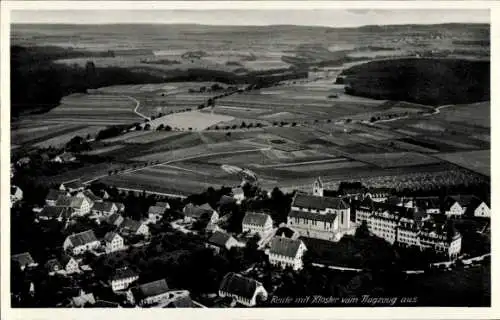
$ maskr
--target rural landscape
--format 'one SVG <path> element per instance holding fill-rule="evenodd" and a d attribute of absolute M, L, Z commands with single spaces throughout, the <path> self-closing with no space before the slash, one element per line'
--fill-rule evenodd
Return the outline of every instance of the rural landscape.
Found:
<path fill-rule="evenodd" d="M 490 306 L 489 232 L 491 127 L 490 122 L 490 24 L 451 23 L 428 25 L 389 25 L 342 28 L 282 25 L 268 26 L 142 25 L 11 24 L 11 255 L 28 253 L 37 266 L 22 267 L 13 281 L 12 305 L 22 307 L 126 307 L 159 304 L 163 307 L 245 307 L 448 306 Z M 387 214 L 413 208 L 426 217 L 414 218 L 418 227 L 442 225 L 460 234 L 461 252 L 450 251 L 445 257 L 434 252 L 401 248 L 362 218 L 368 199 Z M 348 207 L 347 224 L 341 212 L 335 213 L 339 224 L 339 240 L 310 234 L 315 218 L 305 234 L 295 220 L 299 211 L 313 214 L 315 204 L 300 205 L 300 196 L 320 197 L 323 211 L 328 201 L 340 201 Z M 125 238 L 126 249 L 102 253 L 97 247 L 80 254 L 67 248 L 67 239 L 91 230 L 103 246 L 115 235 Z M 297 267 L 276 268 L 270 253 L 279 250 L 307 250 Z M 269 216 L 273 224 L 269 230 L 259 229 L 256 237 L 247 236 L 247 219 L 257 219 L 250 214 Z M 53 196 L 89 199 L 90 208 L 68 214 L 60 198 Z M 70 258 L 80 265 L 78 273 L 62 275 L 50 268 Z M 122 290 L 105 284 L 116 269 L 132 279 Z M 137 228 L 132 236 L 106 214 L 120 215 Z M 194 210 L 205 210 L 218 213 L 201 227 Z M 331 302 L 312 302 L 304 297 L 331 297 Z M 414 297 L 394 303 L 379 297 Z M 453 213 L 454 203 L 461 203 L 462 213 Z M 440 203 L 431 211 L 430 200 Z M 138 236 L 143 224 L 149 231 Z M 389 281 L 396 276 L 402 285 Z M 236 244 L 230 250 L 228 238 Z"/>

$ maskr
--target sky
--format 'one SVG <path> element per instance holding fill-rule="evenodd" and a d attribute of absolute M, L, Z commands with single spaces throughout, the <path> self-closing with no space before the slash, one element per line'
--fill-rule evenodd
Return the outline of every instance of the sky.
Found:
<path fill-rule="evenodd" d="M 464 23 L 490 23 L 490 10 L 454 9 L 428 9 L 380 10 L 364 9 L 342 10 L 337 9 L 291 10 L 276 9 L 272 10 L 223 10 L 217 9 L 215 10 L 81 10 L 12 10 L 10 20 L 14 23 L 49 23 L 82 24 L 139 23 L 155 24 L 159 23 L 168 24 L 238 25 L 274 25 L 278 24 L 338 27 L 355 27 L 365 25 L 413 24 Z"/>

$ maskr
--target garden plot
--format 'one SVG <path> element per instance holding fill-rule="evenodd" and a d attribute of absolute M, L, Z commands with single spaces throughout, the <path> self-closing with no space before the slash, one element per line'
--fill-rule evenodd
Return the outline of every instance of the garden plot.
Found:
<path fill-rule="evenodd" d="M 190 112 L 185 112 L 172 114 L 161 117 L 148 122 L 152 129 L 156 128 L 163 123 L 164 127 L 168 125 L 174 129 L 187 130 L 200 131 L 219 123 L 233 120 L 234 117 L 222 115 L 214 114 L 203 113 L 198 111 L 192 111 Z"/>

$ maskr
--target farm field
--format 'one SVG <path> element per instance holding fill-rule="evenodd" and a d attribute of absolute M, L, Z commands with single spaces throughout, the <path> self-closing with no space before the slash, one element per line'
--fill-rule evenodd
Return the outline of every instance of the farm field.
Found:
<path fill-rule="evenodd" d="M 44 139 L 49 139 L 59 134 L 63 134 L 67 132 L 71 132 L 84 127 L 77 124 L 46 124 L 38 123 L 38 125 L 34 127 L 29 127 L 17 129 L 12 130 L 11 139 L 11 143 L 22 144 L 26 145 L 42 141 Z"/>
<path fill-rule="evenodd" d="M 172 114 L 157 118 L 153 120 L 148 122 L 152 129 L 156 128 L 162 124 L 166 127 L 168 125 L 174 129 L 199 131 L 219 123 L 233 120 L 234 117 L 215 114 L 204 113 L 197 111 L 191 111 L 185 112 Z"/>
<path fill-rule="evenodd" d="M 60 147 L 70 141 L 73 137 L 78 136 L 85 138 L 89 135 L 93 137 L 101 130 L 106 127 L 100 126 L 88 126 L 77 130 L 73 130 L 69 132 L 61 134 L 46 140 L 36 143 L 34 146 L 41 148 L 56 147 Z"/>
<path fill-rule="evenodd" d="M 378 153 L 352 154 L 352 157 L 360 161 L 373 164 L 374 165 L 383 168 L 397 167 L 414 166 L 431 164 L 435 164 L 441 162 L 440 160 L 421 154 L 412 152 L 405 153 Z"/>
<path fill-rule="evenodd" d="M 185 133 L 172 131 L 168 132 L 154 131 L 145 131 L 146 134 L 137 135 L 132 137 L 127 138 L 123 143 L 132 144 L 147 144 L 158 141 L 163 140 L 167 140 L 165 139 L 171 140 L 175 138 L 179 138 L 185 135 Z M 161 141 L 164 143 L 167 141 Z"/>
<path fill-rule="evenodd" d="M 480 151 L 470 151 L 450 153 L 446 153 L 436 154 L 435 156 L 439 158 L 457 165 L 473 171 L 477 172 L 486 176 L 490 176 L 491 174 L 490 164 L 491 158 L 491 150 L 482 150 Z"/>
<path fill-rule="evenodd" d="M 441 119 L 446 121 L 453 122 L 465 123 L 469 125 L 473 125 L 482 127 L 486 128 L 490 128 L 491 124 L 490 121 L 491 117 L 490 112 L 490 101 L 485 101 L 487 102 L 482 102 L 465 105 L 457 105 L 441 109 L 439 114 L 435 115 L 435 119 Z"/>

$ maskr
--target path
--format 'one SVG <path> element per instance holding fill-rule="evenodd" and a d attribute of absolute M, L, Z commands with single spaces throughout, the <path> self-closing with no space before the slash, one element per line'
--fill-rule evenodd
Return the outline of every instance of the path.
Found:
<path fill-rule="evenodd" d="M 136 105 L 134 109 L 134 113 L 135 113 L 142 118 L 147 120 L 150 121 L 151 121 L 151 118 L 148 117 L 138 111 L 138 109 L 140 106 L 140 101 L 139 101 L 135 98 L 131 96 L 124 96 L 122 97 L 128 98 L 132 100 L 136 103 Z"/>

